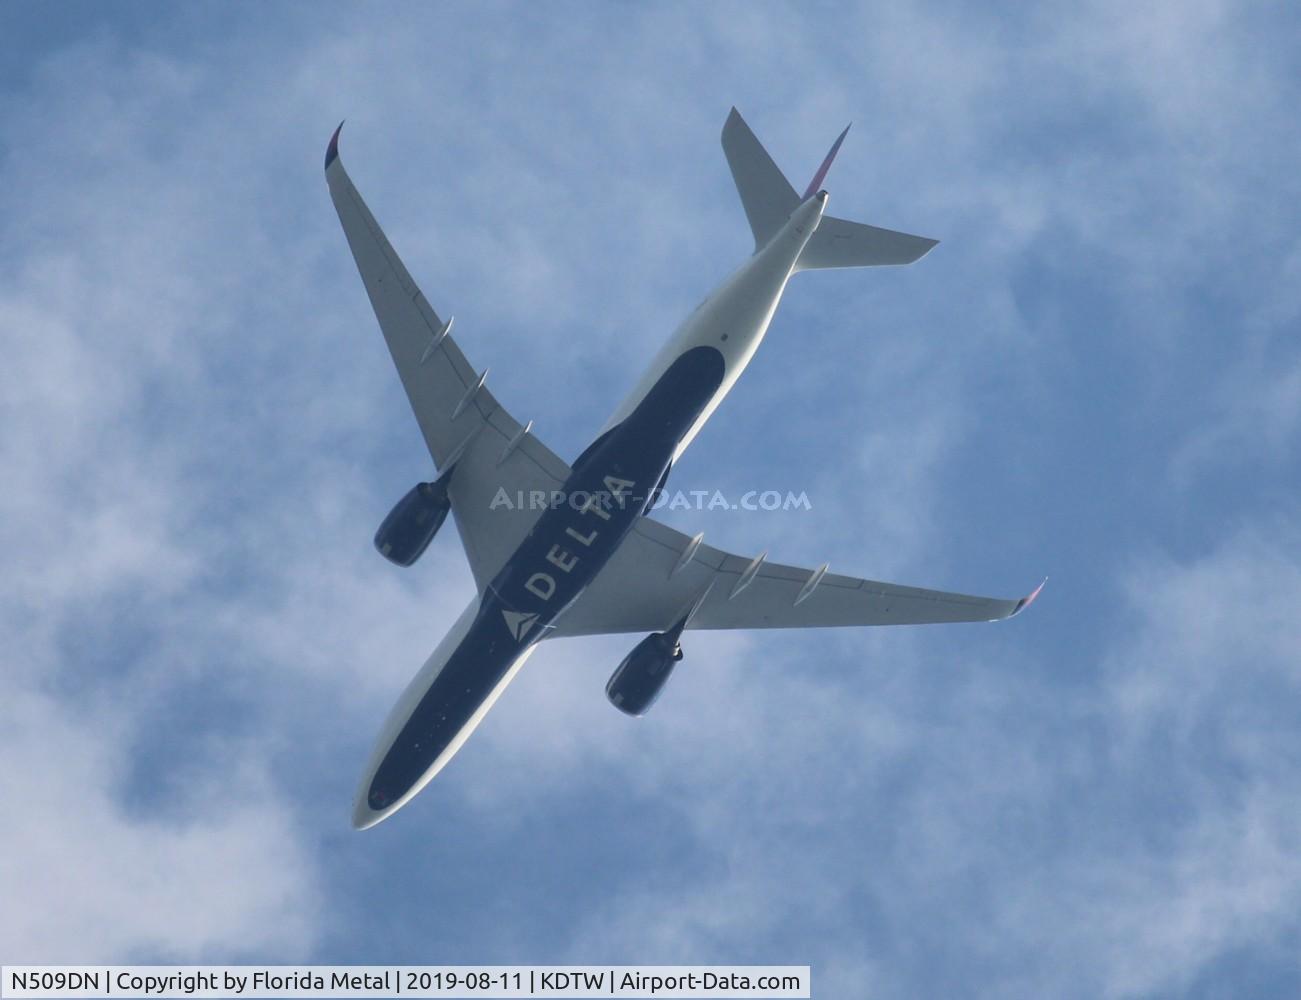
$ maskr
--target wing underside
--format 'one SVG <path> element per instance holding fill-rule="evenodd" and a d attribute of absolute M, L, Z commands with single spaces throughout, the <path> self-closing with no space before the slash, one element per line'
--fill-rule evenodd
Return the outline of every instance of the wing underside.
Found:
<path fill-rule="evenodd" d="M 485 384 L 486 371 L 476 371 L 406 269 L 337 157 L 337 132 L 327 154 L 326 175 L 331 197 L 388 347 L 433 461 L 440 470 L 453 458 L 457 465 L 450 482 L 451 508 L 477 584 L 482 589 L 526 535 L 541 510 L 526 500 L 540 491 L 547 495 L 563 485 L 570 467 L 500 405 Z"/>
<path fill-rule="evenodd" d="M 651 631 L 669 628 L 705 592 L 705 598 L 688 623 L 690 629 L 803 628 L 991 621 L 1011 617 L 1027 605 L 1038 592 L 1022 599 L 997 599 L 904 586 L 828 573 L 825 566 L 811 570 L 742 557 L 716 549 L 648 517 L 642 519 L 581 599 L 559 620 L 555 636 Z"/>
<path fill-rule="evenodd" d="M 545 506 L 531 501 L 563 487 L 571 468 L 500 405 L 485 384 L 486 373 L 471 366 L 444 322 L 416 285 L 337 157 L 337 131 L 325 158 L 330 193 L 385 340 L 434 463 L 440 470 L 455 461 L 450 483 L 451 508 L 477 584 L 481 591 L 523 540 Z M 650 518 L 642 518 L 587 591 L 559 621 L 555 636 L 647 631 L 667 628 L 707 592 L 688 625 L 694 629 L 794 628 L 988 621 L 1013 616 L 1036 597 L 1005 600 L 915 588 L 845 576 L 740 557 L 704 544 Z"/>

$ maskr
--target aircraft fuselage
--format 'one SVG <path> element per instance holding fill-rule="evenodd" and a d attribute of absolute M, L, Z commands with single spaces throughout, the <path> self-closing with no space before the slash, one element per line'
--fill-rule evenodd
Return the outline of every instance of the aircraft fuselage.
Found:
<path fill-rule="evenodd" d="M 822 191 L 799 204 L 783 228 L 723 283 L 679 327 L 592 444 L 576 459 L 558 501 L 542 512 L 530 532 L 479 597 L 468 606 L 410 684 L 389 716 L 366 770 L 354 804 L 353 822 L 359 829 L 376 824 L 414 796 L 450 760 L 556 620 L 579 599 L 651 503 L 670 466 L 687 447 L 743 371 L 764 336 L 800 254 L 822 216 L 827 196 Z"/>

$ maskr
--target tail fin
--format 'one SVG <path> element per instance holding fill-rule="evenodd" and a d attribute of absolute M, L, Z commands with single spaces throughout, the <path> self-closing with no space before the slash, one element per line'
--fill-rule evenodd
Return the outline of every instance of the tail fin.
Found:
<path fill-rule="evenodd" d="M 807 199 L 817 193 L 821 188 L 827 174 L 852 124 L 851 122 L 837 138 L 830 149 L 818 170 L 804 192 L 803 199 Z"/>
<path fill-rule="evenodd" d="M 722 132 L 722 144 L 755 239 L 756 250 L 765 245 L 786 222 L 790 214 L 802 201 L 736 109 L 732 108 Z M 938 241 L 824 215 L 796 264 L 796 270 L 909 264 L 925 255 Z M 811 184 L 806 197 L 815 194 L 844 138 L 842 132 Z"/>

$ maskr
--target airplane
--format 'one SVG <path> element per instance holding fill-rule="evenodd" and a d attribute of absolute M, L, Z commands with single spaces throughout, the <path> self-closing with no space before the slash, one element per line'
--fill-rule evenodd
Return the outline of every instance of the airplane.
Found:
<path fill-rule="evenodd" d="M 451 334 L 453 318 L 442 319 L 420 291 L 345 171 L 338 149 L 342 122 L 329 141 L 324 164 L 329 191 L 383 335 L 438 474 L 412 488 L 385 517 L 374 538 L 378 551 L 398 566 L 410 566 L 421 556 L 450 511 L 469 562 L 477 592 L 398 699 L 382 728 L 353 802 L 352 825 L 370 828 L 410 802 L 459 750 L 541 641 L 570 636 L 648 632 L 612 673 L 605 690 L 617 709 L 635 717 L 650 709 L 682 656 L 681 637 L 688 629 L 763 629 L 991 621 L 1016 616 L 1039 595 L 1005 600 L 916 588 L 832 574 L 825 563 L 811 570 L 728 553 L 647 516 L 673 467 L 754 356 L 792 274 L 805 270 L 909 264 L 924 256 L 938 241 L 831 217 L 822 184 L 849 128 L 841 133 L 802 195 L 797 194 L 734 107 L 722 130 L 722 146 L 754 237 L 755 251 L 682 323 L 588 447 L 568 464 L 498 402 Z"/>

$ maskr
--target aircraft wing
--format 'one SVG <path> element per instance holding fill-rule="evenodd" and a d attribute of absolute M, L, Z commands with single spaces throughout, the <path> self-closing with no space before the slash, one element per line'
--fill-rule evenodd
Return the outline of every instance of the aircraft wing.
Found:
<path fill-rule="evenodd" d="M 475 371 L 450 333 L 450 320 L 444 323 L 422 294 L 351 181 L 338 156 L 337 130 L 326 153 L 325 170 L 330 194 L 386 342 L 432 458 L 440 470 L 454 459 L 457 465 L 450 482 L 451 509 L 477 585 L 481 591 L 523 539 L 541 512 L 541 506 L 528 502 L 530 492 L 559 490 L 570 473 L 569 466 L 500 405 L 484 384 L 485 371 Z"/>
<path fill-rule="evenodd" d="M 665 630 L 684 615 L 707 589 L 706 597 L 689 620 L 688 629 L 798 628 L 990 621 L 1012 617 L 1032 601 L 1039 590 L 1022 599 L 997 599 L 904 586 L 827 573 L 825 566 L 815 571 L 735 555 L 710 547 L 649 517 L 642 518 L 577 603 L 559 619 L 554 637 Z"/>

